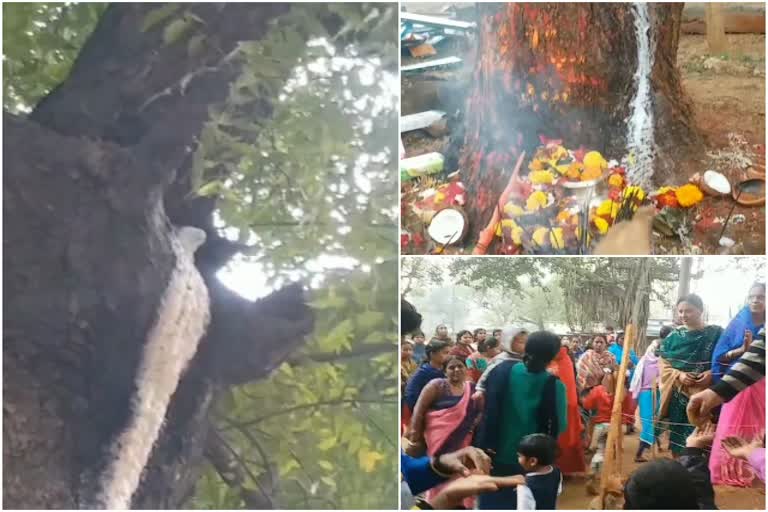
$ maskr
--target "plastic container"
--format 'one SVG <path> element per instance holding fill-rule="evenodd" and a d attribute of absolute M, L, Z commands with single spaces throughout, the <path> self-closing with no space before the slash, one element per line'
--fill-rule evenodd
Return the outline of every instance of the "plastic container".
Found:
<path fill-rule="evenodd" d="M 425 175 L 436 174 L 442 171 L 444 167 L 444 155 L 434 152 L 400 160 L 401 179 L 405 181 Z"/>

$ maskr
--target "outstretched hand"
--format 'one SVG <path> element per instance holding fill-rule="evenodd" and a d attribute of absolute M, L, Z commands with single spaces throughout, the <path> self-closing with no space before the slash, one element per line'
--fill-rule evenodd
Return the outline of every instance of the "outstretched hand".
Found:
<path fill-rule="evenodd" d="M 710 422 L 702 428 L 700 427 L 696 427 L 692 434 L 687 438 L 686 443 L 687 447 L 703 449 L 711 446 L 715 436 L 715 424 Z"/>
<path fill-rule="evenodd" d="M 708 420 L 710 414 L 714 408 L 723 403 L 723 398 L 710 389 L 706 389 L 691 396 L 687 408 L 687 414 L 690 422 L 695 425 L 699 425 Z"/>
<path fill-rule="evenodd" d="M 475 447 L 469 446 L 453 452 L 441 455 L 434 461 L 434 468 L 441 473 L 454 475 L 455 474 L 461 475 L 467 477 L 474 473 L 486 475 L 490 473 L 491 463 L 490 457 L 483 451 Z"/>
<path fill-rule="evenodd" d="M 764 447 L 765 441 L 765 432 L 760 436 L 758 436 L 749 441 L 739 436 L 731 436 L 727 437 L 721 441 L 721 445 L 732 457 L 746 460 L 755 449 Z"/>
<path fill-rule="evenodd" d="M 429 504 L 436 510 L 443 510 L 452 509 L 460 506 L 464 499 L 484 493 L 495 492 L 501 489 L 518 485 L 523 485 L 525 481 L 524 475 L 518 475 L 507 477 L 498 477 L 476 474 L 449 482 L 441 491 Z"/>

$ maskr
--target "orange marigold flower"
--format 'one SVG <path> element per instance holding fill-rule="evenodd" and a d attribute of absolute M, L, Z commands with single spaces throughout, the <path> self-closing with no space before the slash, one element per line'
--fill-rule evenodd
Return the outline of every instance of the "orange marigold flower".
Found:
<path fill-rule="evenodd" d="M 703 200 L 703 194 L 699 187 L 693 184 L 687 184 L 678 188 L 675 193 L 680 206 L 687 208 L 697 204 Z"/>

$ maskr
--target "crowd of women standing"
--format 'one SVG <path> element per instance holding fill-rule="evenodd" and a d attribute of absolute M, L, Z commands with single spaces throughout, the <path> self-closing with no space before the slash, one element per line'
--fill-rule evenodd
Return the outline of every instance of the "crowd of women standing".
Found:
<path fill-rule="evenodd" d="M 552 471 L 566 476 L 593 475 L 598 472 L 614 395 L 616 378 L 624 348 L 623 334 L 612 330 L 592 337 L 586 347 L 543 330 L 532 334 L 517 328 L 494 329 L 489 337 L 485 329 L 459 331 L 454 342 L 449 335 L 447 327 L 441 324 L 428 344 L 420 331 L 403 342 L 403 441 L 406 452 L 411 455 L 427 454 L 433 457 L 471 445 L 493 454 L 492 475 L 540 475 L 521 466 L 519 448 L 521 441 L 531 434 L 545 434 L 557 440 L 558 455 Z M 689 397 L 714 383 L 747 350 L 754 339 L 764 338 L 765 285 L 759 282 L 749 289 L 747 304 L 725 328 L 706 324 L 703 301 L 696 295 L 683 296 L 676 303 L 677 325 L 663 328 L 658 338 L 652 341 L 639 359 L 631 348 L 622 411 L 628 435 L 633 433 L 638 409 L 641 430 L 635 461 L 647 461 L 647 450 L 655 444 L 675 458 L 681 454 L 695 428 L 686 413 Z M 717 430 L 709 462 L 712 484 L 751 486 L 756 474 L 744 460 L 731 457 L 721 441 L 734 435 L 753 440 L 765 431 L 765 384 L 763 379 L 712 416 L 710 427 Z M 513 488 L 480 497 L 478 505 L 482 509 L 515 508 L 516 493 Z M 423 358 L 415 362 L 409 354 L 423 353 Z M 464 506 L 474 506 L 471 499 Z"/>

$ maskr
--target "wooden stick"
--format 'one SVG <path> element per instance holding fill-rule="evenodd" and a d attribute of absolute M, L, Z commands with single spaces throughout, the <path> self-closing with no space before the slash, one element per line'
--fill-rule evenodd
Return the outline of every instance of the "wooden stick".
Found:
<path fill-rule="evenodd" d="M 473 251 L 472 255 L 482 255 L 486 254 L 487 250 L 491 243 L 496 232 L 496 228 L 501 219 L 501 212 L 509 197 L 522 165 L 526 153 L 523 151 L 519 157 L 513 172 L 511 175 L 507 185 L 501 195 L 488 225 L 480 233 L 478 237 L 478 241 Z"/>
<path fill-rule="evenodd" d="M 652 390 L 652 417 L 651 426 L 653 430 L 652 454 L 652 458 L 655 459 L 658 457 L 657 445 L 658 446 L 656 435 L 656 421 L 657 399 L 657 377 L 653 378 L 651 392 Z"/>
<path fill-rule="evenodd" d="M 633 342 L 635 326 L 629 323 L 626 328 L 621 361 L 615 386 L 614 399 L 611 416 L 611 420 L 606 444 L 606 448 L 600 484 L 600 501 L 604 508 L 607 486 L 612 476 L 621 473 L 621 465 L 622 411 L 622 406 L 625 389 L 626 373 L 629 361 L 629 357 Z"/>

